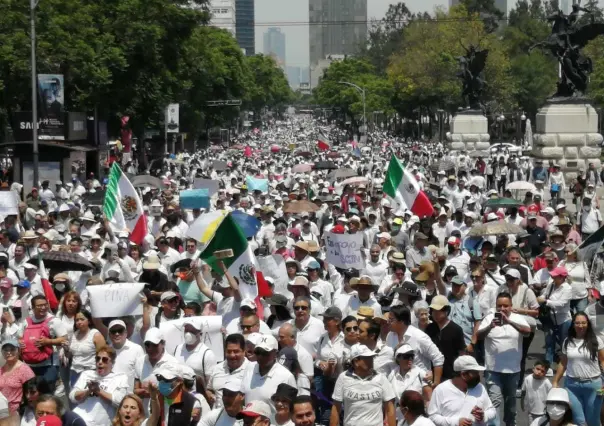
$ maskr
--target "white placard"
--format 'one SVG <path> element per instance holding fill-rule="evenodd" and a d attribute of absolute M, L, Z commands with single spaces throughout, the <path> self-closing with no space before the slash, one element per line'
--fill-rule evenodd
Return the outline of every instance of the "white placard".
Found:
<path fill-rule="evenodd" d="M 117 283 L 112 284 L 88 286 L 87 290 L 89 294 L 91 312 L 92 316 L 97 318 L 118 317 L 129 315 L 142 315 L 143 311 L 143 305 L 140 294 L 144 287 L 144 283 Z"/>
<path fill-rule="evenodd" d="M 208 189 L 208 195 L 211 197 L 218 192 L 219 188 L 219 181 L 215 180 L 199 178 L 195 178 L 194 181 L 194 186 L 193 184 L 194 189 Z"/>
<path fill-rule="evenodd" d="M 328 233 L 325 235 L 326 257 L 327 262 L 336 267 L 346 269 L 351 268 L 360 270 L 364 268 L 364 259 L 361 253 L 363 245 L 363 234 L 340 234 Z"/>
<path fill-rule="evenodd" d="M 19 201 L 17 195 L 14 191 L 10 190 L 11 191 L 0 191 L 0 214 L 3 218 L 9 215 L 18 215 L 18 203 Z"/>
<path fill-rule="evenodd" d="M 264 276 L 273 278 L 275 281 L 275 289 L 278 294 L 289 294 L 287 287 L 289 280 L 285 263 L 285 259 L 280 255 L 276 254 L 268 256 L 257 257 L 258 265 Z"/>
<path fill-rule="evenodd" d="M 184 343 L 184 327 L 183 323 L 186 321 L 194 321 L 202 326 L 202 338 L 205 345 L 212 350 L 218 362 L 224 361 L 223 344 L 223 336 L 221 331 L 222 325 L 222 316 L 198 316 L 196 317 L 182 318 L 177 320 L 165 321 L 161 323 L 159 327 L 163 334 L 165 339 L 165 349 L 169 354 L 174 354 L 176 347 L 180 344 Z"/>

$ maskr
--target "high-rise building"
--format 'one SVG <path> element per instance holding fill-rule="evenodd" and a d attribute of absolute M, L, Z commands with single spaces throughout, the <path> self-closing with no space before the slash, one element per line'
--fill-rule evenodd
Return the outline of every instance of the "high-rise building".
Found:
<path fill-rule="evenodd" d="M 286 69 L 286 73 L 290 87 L 294 90 L 297 90 L 300 86 L 301 78 L 301 67 L 295 66 L 287 66 Z"/>
<path fill-rule="evenodd" d="M 236 7 L 235 0 L 211 0 L 209 7 L 212 17 L 209 25 L 228 30 L 234 37 L 236 34 Z"/>
<path fill-rule="evenodd" d="M 263 52 L 265 55 L 269 55 L 275 58 L 277 64 L 283 68 L 285 68 L 286 62 L 286 40 L 285 35 L 280 28 L 270 27 L 264 34 L 264 39 Z"/>
<path fill-rule="evenodd" d="M 309 0 L 309 27 L 310 63 L 311 67 L 331 55 L 354 55 L 358 50 L 361 44 L 366 42 L 368 17 L 367 8 L 367 0 Z"/>
<path fill-rule="evenodd" d="M 246 55 L 250 56 L 255 55 L 255 0 L 235 0 L 236 8 L 236 38 L 239 45 L 244 51 Z"/>

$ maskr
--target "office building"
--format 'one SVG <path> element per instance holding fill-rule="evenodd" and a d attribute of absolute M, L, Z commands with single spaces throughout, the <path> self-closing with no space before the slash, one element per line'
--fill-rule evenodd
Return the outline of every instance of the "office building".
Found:
<path fill-rule="evenodd" d="M 286 40 L 285 35 L 279 28 L 271 27 L 264 34 L 263 52 L 265 55 L 272 56 L 280 67 L 285 68 L 286 62 Z"/>
<path fill-rule="evenodd" d="M 251 56 L 255 55 L 255 0 L 235 0 L 236 24 L 236 38 L 239 45 L 247 56 Z"/>
<path fill-rule="evenodd" d="M 331 55 L 354 55 L 362 44 L 366 42 L 368 17 L 367 8 L 367 0 L 309 0 L 309 29 L 310 61 L 311 68 Z"/>
<path fill-rule="evenodd" d="M 211 18 L 210 25 L 229 31 L 234 37 L 236 34 L 236 9 L 235 0 L 210 0 L 209 9 L 212 16 Z"/>
<path fill-rule="evenodd" d="M 296 90 L 300 87 L 301 77 L 301 67 L 295 66 L 287 66 L 286 69 L 286 73 L 288 81 L 289 84 L 292 89 L 292 90 Z"/>

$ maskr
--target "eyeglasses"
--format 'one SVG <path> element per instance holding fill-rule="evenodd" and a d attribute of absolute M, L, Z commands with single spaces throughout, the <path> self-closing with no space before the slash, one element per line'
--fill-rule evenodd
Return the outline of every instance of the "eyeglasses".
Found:
<path fill-rule="evenodd" d="M 305 311 L 308 310 L 309 307 L 307 306 L 297 305 L 299 306 L 294 306 L 294 310 L 296 311 L 303 310 Z"/>
<path fill-rule="evenodd" d="M 401 354 L 397 356 L 397 359 L 408 360 L 413 360 L 414 358 L 414 354 L 412 353 L 404 353 L 406 354 Z"/>
<path fill-rule="evenodd" d="M 97 363 L 101 362 L 105 364 L 107 364 L 109 362 L 110 358 L 105 356 L 96 356 L 95 358 L 95 362 Z"/>
<path fill-rule="evenodd" d="M 345 331 L 347 332 L 358 331 L 359 329 L 359 327 L 357 326 L 353 326 L 349 327 L 345 327 Z"/>
<path fill-rule="evenodd" d="M 171 379 L 167 379 L 164 377 L 160 375 L 156 375 L 156 379 L 160 382 L 171 383 L 175 381 L 177 379 L 175 378 Z"/>
<path fill-rule="evenodd" d="M 247 325 L 241 324 L 242 331 L 243 330 L 245 330 L 250 329 L 259 325 L 259 323 L 253 323 L 255 324 Z"/>
<path fill-rule="evenodd" d="M 114 328 L 110 330 L 109 329 L 110 334 L 118 335 L 121 334 L 125 332 L 125 328 Z"/>

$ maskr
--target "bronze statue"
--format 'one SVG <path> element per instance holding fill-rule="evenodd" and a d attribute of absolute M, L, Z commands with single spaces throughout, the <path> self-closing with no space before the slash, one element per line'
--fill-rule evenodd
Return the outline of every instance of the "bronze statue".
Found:
<path fill-rule="evenodd" d="M 472 44 L 468 50 L 462 43 L 462 46 L 466 52 L 466 56 L 461 56 L 457 58 L 459 62 L 460 70 L 457 75 L 462 81 L 462 97 L 466 109 L 477 110 L 483 109 L 480 99 L 485 85 L 483 74 L 488 54 L 488 50 L 477 50 Z"/>
<path fill-rule="evenodd" d="M 604 33 L 604 23 L 596 23 L 592 13 L 588 10 L 581 7 L 580 2 L 573 4 L 573 11 L 567 16 L 561 10 L 549 17 L 548 21 L 552 22 L 552 31 L 546 40 L 530 47 L 529 52 L 536 47 L 540 47 L 549 50 L 551 54 L 558 58 L 560 65 L 561 75 L 557 85 L 557 90 L 553 97 L 582 97 L 586 91 L 589 75 L 593 70 L 591 59 L 582 54 L 581 50 L 592 40 Z M 589 23 L 581 25 L 578 21 L 578 15 L 580 11 L 589 13 L 591 18 Z"/>

